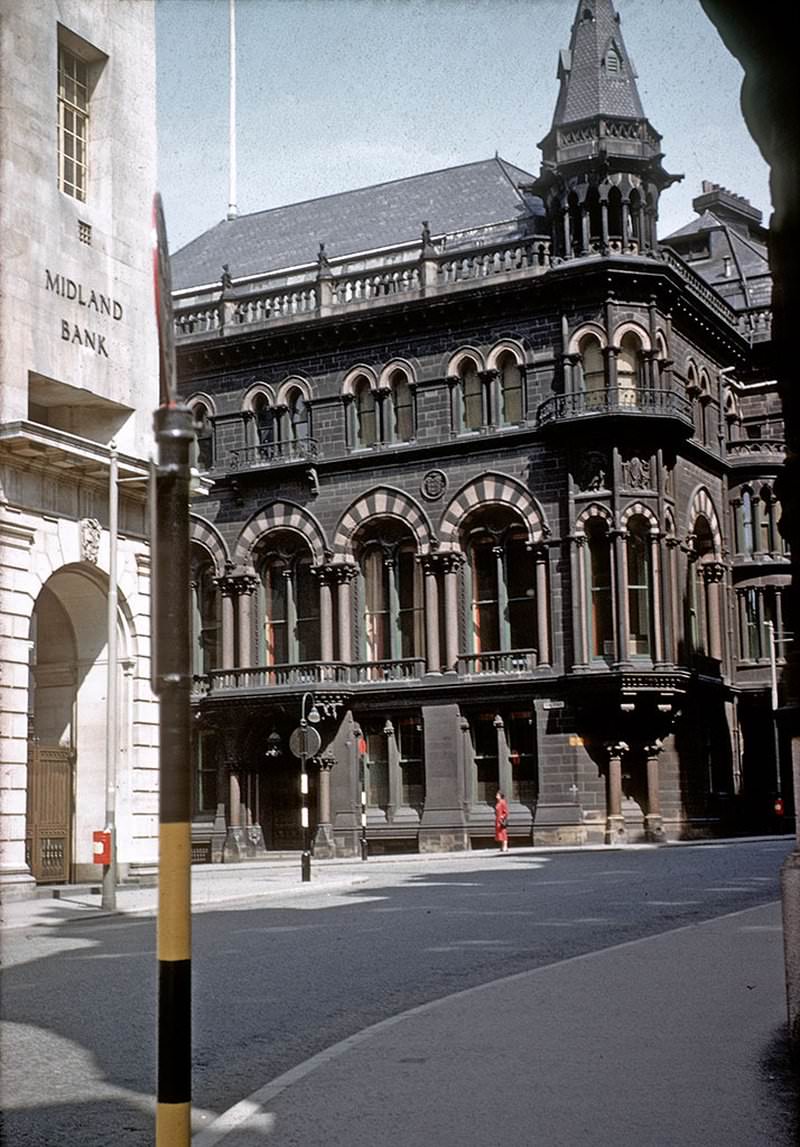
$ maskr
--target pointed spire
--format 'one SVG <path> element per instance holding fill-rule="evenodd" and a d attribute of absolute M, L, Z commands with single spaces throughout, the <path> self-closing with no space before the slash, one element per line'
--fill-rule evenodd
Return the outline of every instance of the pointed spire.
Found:
<path fill-rule="evenodd" d="M 580 0 L 573 25 L 569 49 L 561 52 L 558 71 L 560 89 L 553 121 L 553 127 L 576 122 L 596 116 L 606 116 L 637 119 L 645 118 L 636 83 L 636 72 L 623 40 L 619 18 L 611 0 Z"/>

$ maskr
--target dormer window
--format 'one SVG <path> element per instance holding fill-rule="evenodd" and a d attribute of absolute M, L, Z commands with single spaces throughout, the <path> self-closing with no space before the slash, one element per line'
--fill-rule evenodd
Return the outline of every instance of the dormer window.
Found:
<path fill-rule="evenodd" d="M 606 55 L 605 64 L 607 73 L 618 75 L 621 71 L 621 57 L 613 45 L 609 47 Z"/>

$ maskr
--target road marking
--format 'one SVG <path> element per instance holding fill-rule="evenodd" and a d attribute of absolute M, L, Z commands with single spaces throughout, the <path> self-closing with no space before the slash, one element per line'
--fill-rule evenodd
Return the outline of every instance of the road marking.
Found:
<path fill-rule="evenodd" d="M 502 984 L 506 984 L 542 974 L 555 968 L 570 964 L 589 961 L 597 957 L 715 923 L 765 909 L 781 902 L 769 901 L 764 903 L 642 937 L 563 959 L 457 991 L 389 1017 L 354 1034 L 327 1048 L 285 1072 L 230 1108 L 192 1138 L 192 1147 L 214 1147 L 230 1133 L 239 1129 L 247 1122 L 249 1129 L 268 1131 L 273 1127 L 271 1122 L 268 1127 L 264 1121 L 275 1117 L 264 1111 L 265 1106 L 288 1088 L 304 1079 L 315 1071 L 371 1039 L 409 1019 L 429 1012 L 443 1005 Z M 258 1128 L 252 1123 L 255 1117 L 261 1124 Z"/>

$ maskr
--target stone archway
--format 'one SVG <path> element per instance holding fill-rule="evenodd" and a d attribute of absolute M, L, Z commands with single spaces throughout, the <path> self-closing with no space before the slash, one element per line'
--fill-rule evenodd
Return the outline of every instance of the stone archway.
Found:
<path fill-rule="evenodd" d="M 92 866 L 92 831 L 103 826 L 105 817 L 106 709 L 108 682 L 107 653 L 107 593 L 101 574 L 80 564 L 56 570 L 41 589 L 35 603 L 31 621 L 30 719 L 29 768 L 26 838 L 33 877 L 42 882 L 93 878 L 96 874 Z M 118 625 L 118 697 L 125 699 L 124 672 L 126 641 L 124 626 Z M 118 725 L 118 770 L 128 748 Z M 122 703 L 117 712 L 124 713 L 126 706 Z"/>

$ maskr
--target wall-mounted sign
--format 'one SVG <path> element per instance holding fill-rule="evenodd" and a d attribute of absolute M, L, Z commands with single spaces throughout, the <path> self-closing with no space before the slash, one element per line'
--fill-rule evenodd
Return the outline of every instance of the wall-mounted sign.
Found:
<path fill-rule="evenodd" d="M 68 277 L 45 268 L 45 290 L 86 310 L 86 322 L 90 321 L 89 316 L 106 317 L 115 322 L 120 322 L 124 316 L 124 306 L 114 297 Z M 108 332 L 103 333 L 84 323 L 61 317 L 61 340 L 89 349 L 101 357 L 110 358 L 106 343 Z"/>

